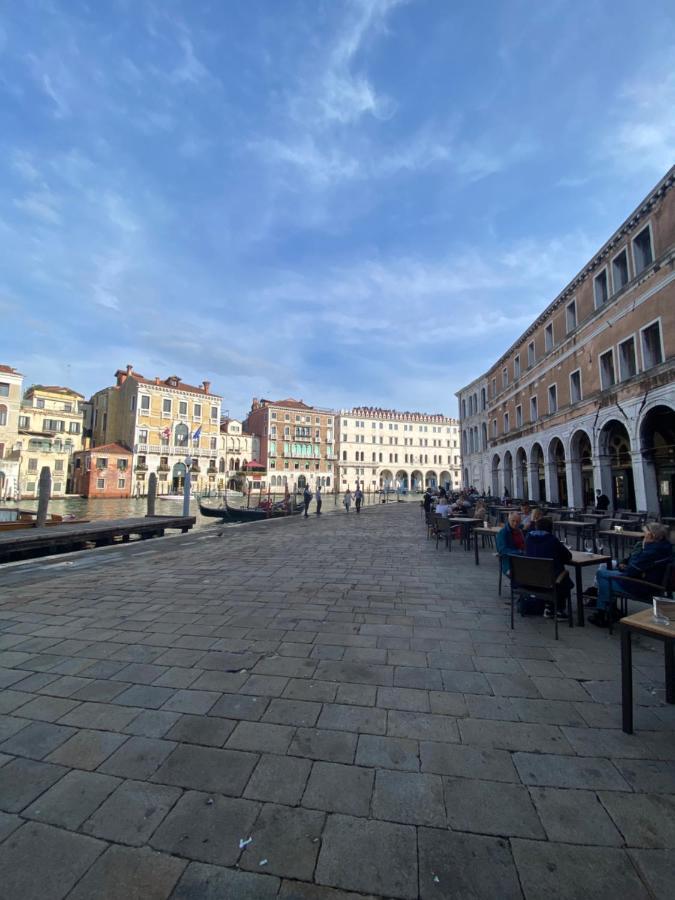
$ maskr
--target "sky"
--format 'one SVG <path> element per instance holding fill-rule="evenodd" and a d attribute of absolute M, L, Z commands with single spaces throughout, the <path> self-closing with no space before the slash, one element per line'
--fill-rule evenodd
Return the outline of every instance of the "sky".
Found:
<path fill-rule="evenodd" d="M 253 397 L 292 397 L 335 409 L 363 404 L 457 415 L 455 391 L 485 370 L 548 304 L 675 162 L 675 19 L 671 0 L 583 0 L 75 0 L 0 0 L 0 361 L 25 373 L 25 383 L 65 384 L 86 395 L 113 383 L 113 372 L 129 363 L 146 377 L 177 375 L 192 384 L 209 379 L 231 415 L 244 416 Z"/>

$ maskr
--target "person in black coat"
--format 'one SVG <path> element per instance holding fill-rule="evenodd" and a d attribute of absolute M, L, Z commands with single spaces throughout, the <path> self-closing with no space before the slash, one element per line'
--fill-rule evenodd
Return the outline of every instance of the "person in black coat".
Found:
<path fill-rule="evenodd" d="M 604 494 L 598 489 L 596 492 L 596 501 L 595 510 L 598 512 L 604 512 L 608 511 L 610 505 L 610 501 L 608 496 Z"/>
<path fill-rule="evenodd" d="M 527 533 L 525 541 L 525 556 L 549 559 L 554 560 L 554 571 L 557 578 L 556 605 L 559 617 L 564 617 L 564 611 L 569 600 L 573 584 L 565 568 L 572 560 L 571 552 L 553 533 L 553 523 L 550 517 L 542 517 Z M 553 613 L 551 609 L 547 609 L 545 615 L 552 617 Z"/>

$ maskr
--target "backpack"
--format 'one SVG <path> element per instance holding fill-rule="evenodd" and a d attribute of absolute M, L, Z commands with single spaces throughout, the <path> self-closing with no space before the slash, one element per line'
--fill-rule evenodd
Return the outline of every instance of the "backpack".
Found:
<path fill-rule="evenodd" d="M 517 604 L 518 613 L 522 616 L 542 616 L 546 605 L 545 600 L 534 595 L 527 595 L 521 594 L 518 599 Z"/>

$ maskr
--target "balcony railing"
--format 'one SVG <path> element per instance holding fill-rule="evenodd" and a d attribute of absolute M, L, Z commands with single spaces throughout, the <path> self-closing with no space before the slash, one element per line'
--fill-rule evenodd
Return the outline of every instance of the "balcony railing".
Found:
<path fill-rule="evenodd" d="M 218 454 L 218 449 L 192 447 L 187 445 L 136 444 L 135 452 L 142 454 L 168 456 L 177 456 L 183 459 L 188 456 L 192 457 L 207 458 L 216 458 Z"/>

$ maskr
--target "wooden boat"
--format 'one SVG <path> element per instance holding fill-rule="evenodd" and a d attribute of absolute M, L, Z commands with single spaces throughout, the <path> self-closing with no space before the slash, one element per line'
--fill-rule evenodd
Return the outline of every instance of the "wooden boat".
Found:
<path fill-rule="evenodd" d="M 0 533 L 37 527 L 37 511 L 3 508 L 0 511 Z M 66 517 L 53 513 L 48 515 L 45 526 L 53 526 L 66 524 L 87 522 L 89 520 Z"/>
<path fill-rule="evenodd" d="M 224 521 L 235 522 L 247 522 L 256 521 L 268 518 L 277 518 L 288 515 L 286 508 L 285 501 L 274 502 L 268 506 L 264 505 L 251 508 L 231 506 L 224 498 L 224 506 L 217 508 L 205 506 L 200 499 L 199 504 L 200 513 L 206 517 L 219 518 Z M 293 507 L 293 502 L 291 499 L 291 515 L 297 514 L 302 511 L 302 506 Z"/>

